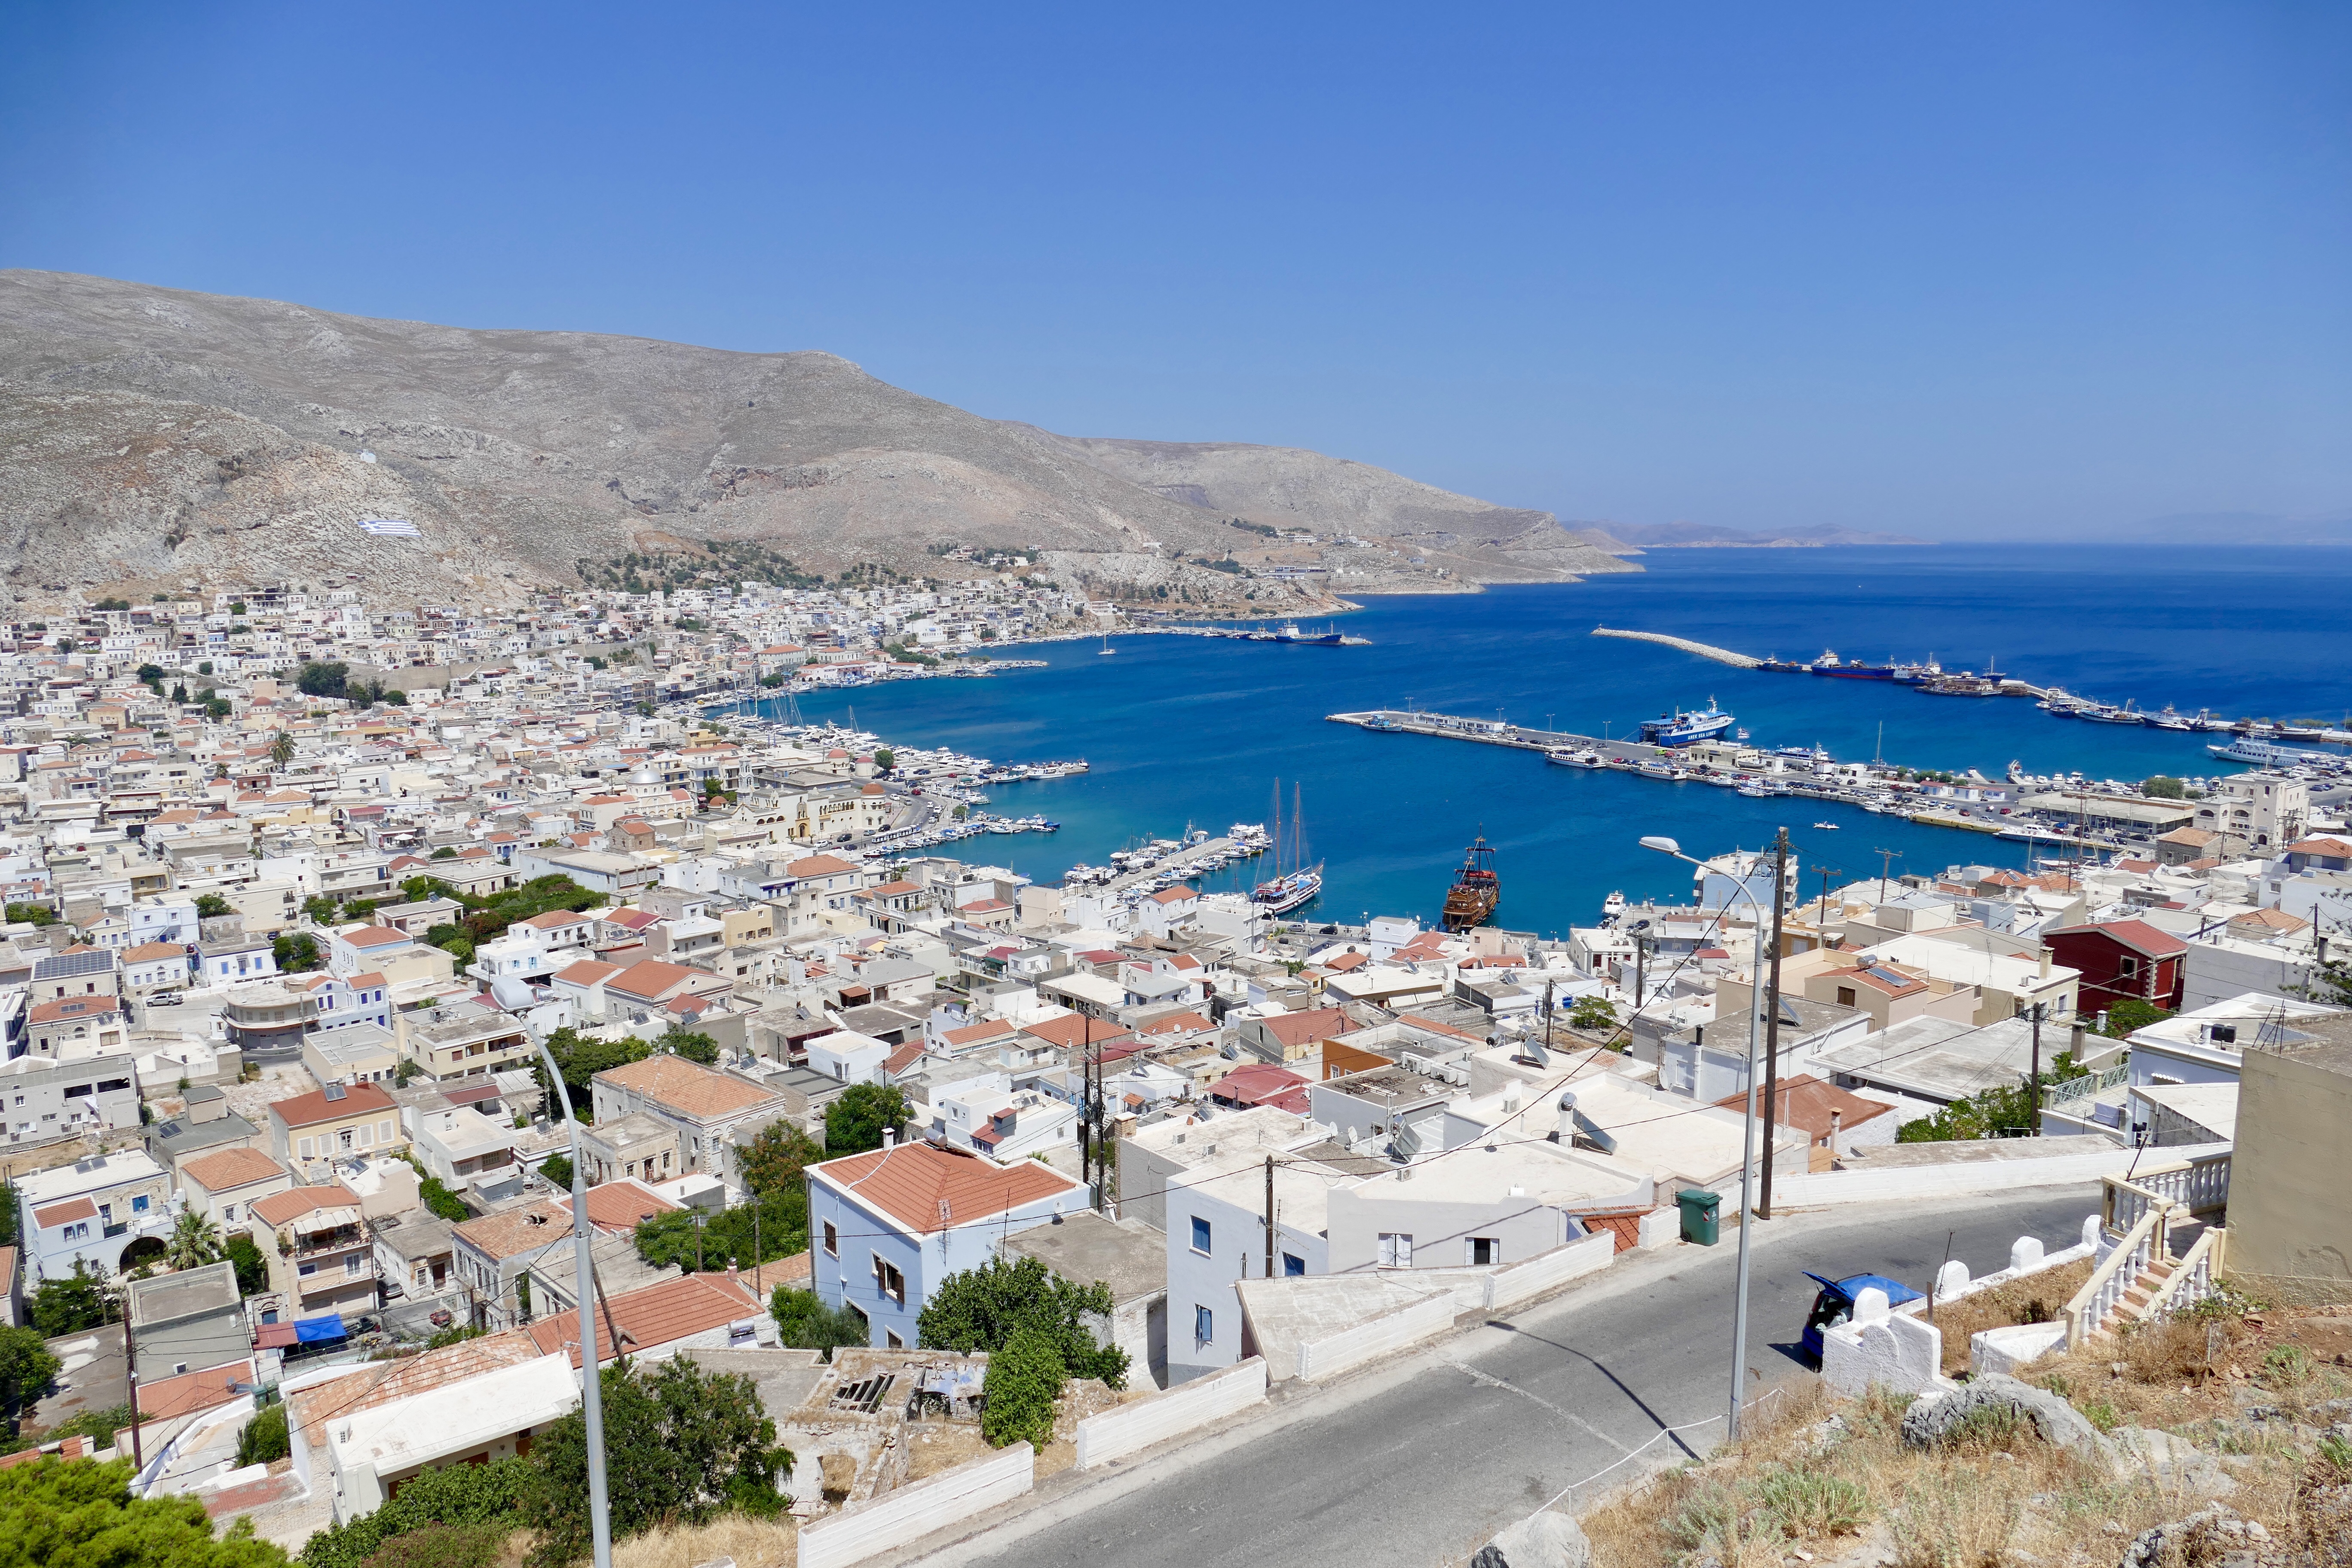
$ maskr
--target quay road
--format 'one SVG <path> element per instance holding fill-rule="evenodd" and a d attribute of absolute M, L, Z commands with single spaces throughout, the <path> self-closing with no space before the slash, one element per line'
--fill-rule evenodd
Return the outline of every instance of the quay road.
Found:
<path fill-rule="evenodd" d="M 1571 1511 L 1650 1468 L 1706 1453 L 1722 1435 L 1737 1231 L 1727 1226 L 1723 1246 L 1622 1254 L 1609 1270 L 1563 1294 L 1320 1391 L 1278 1392 L 1273 1408 L 1210 1437 L 1096 1478 L 1054 1477 L 1030 1509 L 973 1521 L 982 1533 L 929 1553 L 920 1563 L 1008 1568 L 1259 1568 L 1433 1567 L 1465 1559 L 1478 1541 L 1675 1426 L 1717 1418 L 1682 1437 L 1664 1438 L 1559 1505 Z M 1799 1372 L 1792 1345 L 1816 1288 L 1804 1269 L 1835 1278 L 1874 1270 L 1924 1288 L 1949 1248 L 1977 1276 L 2006 1266 L 2011 1242 L 2028 1233 L 2053 1247 L 2074 1244 L 2099 1195 L 2091 1183 L 1976 1198 L 1857 1205 L 1763 1221 L 1756 1244 L 1748 1357 L 1759 1390 Z M 1190 1303 L 1171 1303 L 1171 1320 L 1187 1316 Z"/>

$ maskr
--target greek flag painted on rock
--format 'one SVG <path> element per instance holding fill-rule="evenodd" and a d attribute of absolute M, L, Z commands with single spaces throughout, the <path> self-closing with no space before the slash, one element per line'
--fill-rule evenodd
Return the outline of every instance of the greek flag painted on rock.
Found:
<path fill-rule="evenodd" d="M 357 524 L 360 529 L 373 535 L 390 537 L 421 538 L 421 531 L 415 524 L 405 520 L 385 519 L 361 520 Z"/>

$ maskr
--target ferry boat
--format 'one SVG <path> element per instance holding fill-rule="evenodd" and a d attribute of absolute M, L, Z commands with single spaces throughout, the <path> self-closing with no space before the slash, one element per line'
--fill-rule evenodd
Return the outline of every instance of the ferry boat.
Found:
<path fill-rule="evenodd" d="M 1815 676 L 1853 679 L 1891 680 L 1895 679 L 1895 668 L 1892 665 L 1875 666 L 1854 661 L 1843 661 L 1833 650 L 1825 650 L 1822 655 L 1807 668 Z"/>
<path fill-rule="evenodd" d="M 1548 763 L 1559 765 L 1598 770 L 1604 765 L 1604 758 L 1596 750 L 1556 747 L 1547 749 L 1544 753 Z"/>
<path fill-rule="evenodd" d="M 1459 932 L 1472 930 L 1490 918 L 1499 900 L 1499 881 L 1493 866 L 1493 849 L 1480 834 L 1465 852 L 1465 859 L 1443 905 L 1442 922 L 1447 931 Z"/>
<path fill-rule="evenodd" d="M 1895 666 L 1891 678 L 1898 683 L 1922 685 L 1934 680 L 1944 673 L 1932 652 L 1926 663 L 1910 663 Z"/>
<path fill-rule="evenodd" d="M 1677 747 L 1717 737 L 1732 728 L 1736 722 L 1735 716 L 1720 711 L 1712 697 L 1707 710 L 1686 712 L 1678 709 L 1659 718 L 1641 722 L 1640 734 L 1643 742 L 1664 747 Z"/>
<path fill-rule="evenodd" d="M 2333 763 L 2339 760 L 2326 753 L 2279 745 L 2273 742 L 2249 737 L 2238 739 L 2227 745 L 2210 745 L 2206 748 L 2211 755 L 2221 759 L 2267 767 L 2285 767 Z"/>

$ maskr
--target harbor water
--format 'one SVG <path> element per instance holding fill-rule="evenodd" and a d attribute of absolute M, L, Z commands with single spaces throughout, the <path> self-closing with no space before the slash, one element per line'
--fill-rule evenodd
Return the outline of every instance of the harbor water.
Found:
<path fill-rule="evenodd" d="M 971 839 L 944 852 L 1009 862 L 1043 884 L 1140 838 L 1271 819 L 1274 782 L 1303 797 L 1309 858 L 1326 862 L 1325 894 L 1305 915 L 1353 921 L 1368 911 L 1435 916 L 1465 846 L 1480 831 L 1496 846 L 1503 895 L 1494 923 L 1548 933 L 1594 920 L 1607 892 L 1677 898 L 1688 889 L 1687 869 L 1633 846 L 1642 834 L 1670 834 L 1695 854 L 1759 845 L 1787 824 L 1807 865 L 1854 879 L 1881 869 L 1934 871 L 1954 863 L 2025 864 L 2021 844 L 1804 800 L 1745 798 L 1721 787 L 1551 766 L 1536 753 L 1326 723 L 1332 712 L 1407 705 L 1621 737 L 1657 713 L 1717 699 L 1759 747 L 1820 744 L 1836 757 L 2000 775 L 2012 758 L 2038 774 L 2079 770 L 2094 779 L 2233 773 L 2204 750 L 2216 737 L 2055 719 L 2027 699 L 1939 697 L 1896 685 L 1736 668 L 1656 644 L 1590 636 L 1594 624 L 1662 632 L 1750 654 L 1810 660 L 1826 649 L 1871 663 L 1937 657 L 1948 670 L 1987 669 L 2139 708 L 2343 722 L 2352 689 L 2352 552 L 2003 547 L 1657 551 L 1640 558 L 1645 573 L 1452 596 L 1373 598 L 1339 624 L 1370 646 L 1337 648 L 1150 635 L 1115 637 L 1115 658 L 1089 640 L 1020 650 L 1047 666 L 985 679 L 919 679 L 799 697 L 809 719 L 848 721 L 904 745 L 949 746 L 1005 763 L 1084 756 L 1085 776 L 992 788 L 990 812 L 1057 819 L 1060 833 Z M 1202 884 L 1214 890 L 1268 874 L 1262 858 Z"/>

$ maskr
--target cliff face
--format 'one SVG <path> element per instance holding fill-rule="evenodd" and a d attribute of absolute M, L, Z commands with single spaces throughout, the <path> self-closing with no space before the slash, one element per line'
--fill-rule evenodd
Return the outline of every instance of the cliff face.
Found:
<path fill-rule="evenodd" d="M 1500 509 L 1364 466 L 1276 448 L 1076 440 L 977 416 L 892 386 L 825 353 L 745 353 L 589 333 L 472 330 L 336 315 L 275 301 L 208 296 L 70 275 L 13 271 L 0 274 L 0 564 L 19 596 L 100 584 L 345 579 L 415 600 L 511 596 L 532 585 L 577 584 L 577 565 L 677 541 L 756 540 L 813 572 L 835 573 L 860 562 L 938 573 L 932 544 L 1032 547 L 1055 553 L 1222 556 L 1234 544 L 1234 515 L 1392 540 L 1408 554 L 1424 536 L 1470 543 L 1464 560 L 1507 581 L 1618 565 L 1544 534 L 1549 515 Z M 421 540 L 375 538 L 355 525 L 383 516 L 414 521 Z"/>

